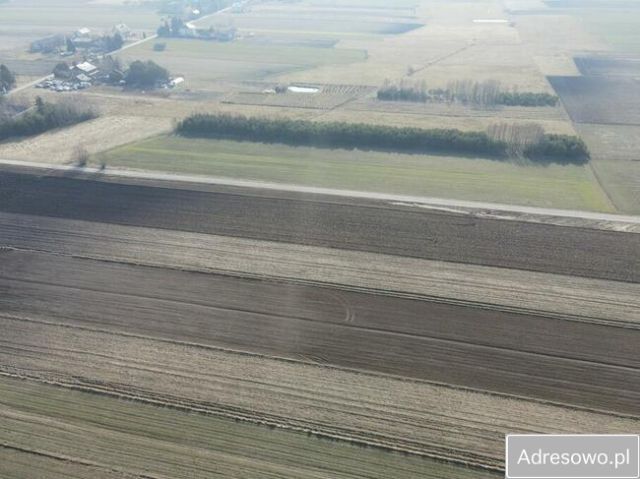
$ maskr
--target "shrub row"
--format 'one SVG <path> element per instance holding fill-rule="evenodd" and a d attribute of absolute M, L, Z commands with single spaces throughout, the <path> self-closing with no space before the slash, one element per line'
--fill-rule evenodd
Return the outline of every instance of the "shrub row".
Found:
<path fill-rule="evenodd" d="M 538 142 L 528 146 L 524 151 L 525 156 L 535 161 L 543 161 L 546 159 L 552 159 L 557 162 L 562 163 L 586 163 L 590 158 L 590 154 L 587 145 L 579 138 L 575 136 L 563 135 L 547 134 Z"/>
<path fill-rule="evenodd" d="M 195 114 L 179 122 L 176 127 L 176 133 L 188 137 L 224 139 L 270 143 L 279 143 L 296 146 L 305 146 L 418 153 L 441 153 L 471 155 L 495 158 L 506 158 L 509 145 L 504 141 L 491 138 L 486 132 L 465 132 L 454 129 L 425 129 L 339 122 L 316 122 L 286 119 L 274 119 L 217 114 Z M 589 160 L 589 154 L 585 144 L 577 137 L 554 135 L 544 135 L 541 140 L 527 148 L 525 156 L 538 162 L 583 163 Z"/>
<path fill-rule="evenodd" d="M 12 137 L 19 137 L 36 135 L 54 129 L 75 124 L 95 118 L 97 116 L 95 112 L 89 109 L 81 109 L 70 103 L 64 103 L 56 104 L 44 102 L 41 98 L 37 98 L 35 108 L 25 112 L 17 117 L 0 122 L 0 141 Z"/>
<path fill-rule="evenodd" d="M 415 128 L 402 128 L 377 125 L 335 122 L 318 122 L 284 119 L 250 118 L 225 114 L 213 115 L 197 114 L 185 119 L 177 125 L 176 132 L 184 136 L 190 136 L 212 138 L 223 138 L 271 143 L 281 143 L 297 146 L 309 146 L 354 149 L 412 152 L 439 152 L 501 156 L 505 150 L 505 145 L 501 142 L 490 139 L 484 132 L 464 132 L 452 129 L 439 129 L 427 130 Z"/>
<path fill-rule="evenodd" d="M 547 93 L 517 92 L 503 92 L 498 95 L 496 100 L 498 104 L 509 106 L 522 106 L 526 107 L 547 106 L 556 106 L 559 100 L 557 96 Z"/>

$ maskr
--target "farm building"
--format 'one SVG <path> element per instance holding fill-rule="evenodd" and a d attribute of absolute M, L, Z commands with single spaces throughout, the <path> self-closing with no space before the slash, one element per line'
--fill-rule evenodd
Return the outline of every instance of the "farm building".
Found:
<path fill-rule="evenodd" d="M 72 72 L 74 76 L 83 75 L 87 76 L 87 77 L 91 78 L 98 74 L 99 70 L 96 66 L 88 62 L 85 62 L 74 65 L 72 68 Z"/>

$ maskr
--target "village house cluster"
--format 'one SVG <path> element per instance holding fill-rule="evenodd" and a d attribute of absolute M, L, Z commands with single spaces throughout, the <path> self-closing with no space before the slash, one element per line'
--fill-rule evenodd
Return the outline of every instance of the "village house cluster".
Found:
<path fill-rule="evenodd" d="M 62 34 L 58 34 L 52 35 L 33 41 L 30 46 L 30 53 L 57 54 L 63 57 L 74 55 L 78 50 L 84 53 L 103 54 L 108 53 L 121 48 L 124 42 L 135 38 L 135 34 L 131 30 L 126 24 L 121 23 L 114 26 L 110 32 L 98 34 L 86 27 L 80 28 L 71 34 L 66 35 Z"/>

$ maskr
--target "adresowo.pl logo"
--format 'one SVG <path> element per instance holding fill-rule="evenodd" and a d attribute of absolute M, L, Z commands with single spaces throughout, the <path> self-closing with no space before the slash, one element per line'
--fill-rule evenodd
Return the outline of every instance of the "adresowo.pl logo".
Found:
<path fill-rule="evenodd" d="M 506 449 L 505 458 L 507 479 L 640 479 L 640 435 L 521 435 L 515 434 L 506 436 Z"/>

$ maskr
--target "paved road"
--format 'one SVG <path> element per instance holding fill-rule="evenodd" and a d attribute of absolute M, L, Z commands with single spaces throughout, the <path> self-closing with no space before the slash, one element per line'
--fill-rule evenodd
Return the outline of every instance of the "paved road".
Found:
<path fill-rule="evenodd" d="M 371 200 L 203 185 L 197 190 L 186 184 L 130 180 L 126 182 L 102 181 L 0 171 L 0 211 L 16 213 L 150 227 L 329 247 L 456 262 L 494 266 L 623 281 L 640 282 L 640 235 L 637 234 L 478 218 L 458 214 L 426 210 Z"/>

